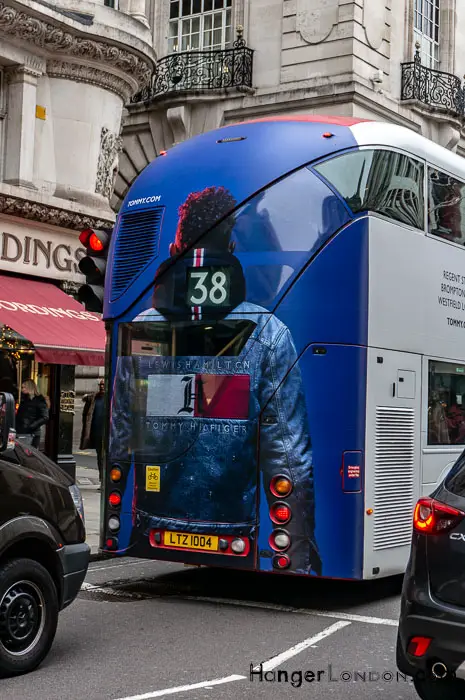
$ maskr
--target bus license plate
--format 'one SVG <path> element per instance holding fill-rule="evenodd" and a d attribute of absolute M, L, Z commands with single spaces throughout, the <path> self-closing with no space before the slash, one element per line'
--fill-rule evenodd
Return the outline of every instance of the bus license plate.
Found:
<path fill-rule="evenodd" d="M 218 537 L 214 536 L 194 534 L 192 533 L 181 533 L 169 531 L 164 533 L 164 546 L 179 547 L 189 549 L 194 549 L 210 551 L 218 551 Z"/>

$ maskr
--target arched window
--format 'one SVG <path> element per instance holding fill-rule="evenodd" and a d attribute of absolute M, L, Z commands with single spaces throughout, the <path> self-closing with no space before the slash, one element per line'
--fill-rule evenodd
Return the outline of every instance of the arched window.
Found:
<path fill-rule="evenodd" d="M 440 0 L 415 0 L 414 7 L 414 39 L 420 43 L 422 64 L 430 68 L 438 69 L 440 60 L 439 56 L 440 16 Z"/>
<path fill-rule="evenodd" d="M 170 0 L 169 42 L 168 46 L 169 54 L 174 52 L 212 50 L 226 48 L 232 44 L 232 0 Z"/>

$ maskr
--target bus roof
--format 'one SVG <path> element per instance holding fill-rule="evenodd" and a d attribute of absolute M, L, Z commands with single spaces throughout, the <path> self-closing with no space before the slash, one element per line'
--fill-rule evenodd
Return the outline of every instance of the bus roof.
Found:
<path fill-rule="evenodd" d="M 369 146 L 374 145 L 400 149 L 425 160 L 436 167 L 450 172 L 463 179 L 465 178 L 465 159 L 445 147 L 441 146 L 408 128 L 394 124 L 372 121 L 355 124 L 349 127 L 359 146 Z"/>
<path fill-rule="evenodd" d="M 318 123 L 324 125 L 335 125 L 349 128 L 359 146 L 377 145 L 401 149 L 419 157 L 441 169 L 446 170 L 460 177 L 465 178 L 465 160 L 450 150 L 430 140 L 413 130 L 406 127 L 395 124 L 351 117 L 327 115 L 304 115 L 291 114 L 275 116 L 262 117 L 228 125 L 233 126 L 243 125 L 265 122 L 297 122 Z"/>

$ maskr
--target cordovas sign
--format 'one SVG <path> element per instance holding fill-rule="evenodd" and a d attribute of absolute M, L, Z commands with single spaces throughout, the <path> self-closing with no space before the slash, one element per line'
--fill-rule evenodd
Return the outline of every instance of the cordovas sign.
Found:
<path fill-rule="evenodd" d="M 82 282 L 84 279 L 78 268 L 78 264 L 81 258 L 85 256 L 85 252 L 80 243 L 77 234 L 44 230 L 12 223 L 6 223 L 0 219 L 0 270 L 4 270 L 36 276 Z"/>

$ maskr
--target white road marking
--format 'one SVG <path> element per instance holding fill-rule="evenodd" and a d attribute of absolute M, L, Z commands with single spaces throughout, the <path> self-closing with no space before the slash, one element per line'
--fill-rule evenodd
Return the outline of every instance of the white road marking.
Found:
<path fill-rule="evenodd" d="M 398 620 L 389 619 L 387 618 L 380 618 L 372 616 L 366 616 L 355 614 L 340 612 L 312 610 L 307 610 L 305 614 L 312 614 L 323 617 L 334 618 L 356 622 L 378 625 L 382 625 L 398 627 Z"/>
<path fill-rule="evenodd" d="M 150 692 L 144 694 L 120 698 L 117 700 L 149 700 L 151 699 L 188 691 L 203 688 L 210 688 L 214 686 L 246 679 L 246 676 L 238 675 L 232 675 L 224 678 L 188 685 Z"/>
<path fill-rule="evenodd" d="M 121 568 L 130 566 L 134 566 L 136 565 L 132 562 L 127 562 L 123 564 L 116 564 L 107 566 L 95 567 L 89 567 L 88 570 L 88 574 L 95 572 L 93 571 L 98 571 L 116 568 Z"/>
<path fill-rule="evenodd" d="M 196 600 L 200 602 L 204 602 L 243 607 L 249 607 L 301 614 L 326 617 L 376 625 L 398 626 L 398 621 L 393 619 L 373 617 L 336 611 L 327 611 L 314 609 L 298 608 L 274 604 L 270 604 L 252 601 L 246 601 L 231 599 L 202 596 L 184 596 L 180 595 L 175 597 L 190 600 Z"/>
<path fill-rule="evenodd" d="M 259 665 L 253 668 L 254 671 L 262 670 L 264 672 L 270 671 L 308 648 L 314 645 L 341 629 L 351 624 L 349 621 L 339 621 L 316 635 L 303 641 L 278 655 Z M 215 686 L 246 679 L 248 676 L 238 675 L 232 675 L 224 678 L 188 685 L 175 687 L 132 696 L 127 696 L 117 700 L 149 700 L 201 688 L 210 689 Z"/>
<path fill-rule="evenodd" d="M 314 645 L 343 628 L 351 624 L 349 621 L 340 621 L 335 623 L 321 632 L 314 636 L 305 640 L 263 663 L 257 666 L 252 670 L 256 671 L 261 670 L 264 672 L 269 671 L 279 666 L 289 659 L 299 654 L 306 649 Z"/>

